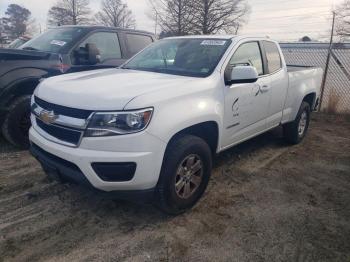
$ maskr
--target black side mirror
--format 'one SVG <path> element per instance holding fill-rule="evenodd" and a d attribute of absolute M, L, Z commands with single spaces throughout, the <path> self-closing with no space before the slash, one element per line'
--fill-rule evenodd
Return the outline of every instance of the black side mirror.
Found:
<path fill-rule="evenodd" d="M 95 44 L 91 43 L 87 43 L 85 46 L 87 53 L 88 59 L 87 59 L 90 65 L 94 65 L 100 62 L 100 53 L 98 49 Z"/>
<path fill-rule="evenodd" d="M 77 50 L 74 52 L 75 60 L 76 58 L 76 63 L 80 65 L 94 65 L 100 62 L 100 53 L 98 49 L 95 44 L 91 43 L 87 43 L 86 45 L 85 43 L 85 47 L 81 47 Z"/>

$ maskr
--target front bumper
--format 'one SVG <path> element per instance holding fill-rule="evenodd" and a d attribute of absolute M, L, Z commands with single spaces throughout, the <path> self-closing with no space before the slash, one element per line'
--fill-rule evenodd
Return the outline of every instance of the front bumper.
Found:
<path fill-rule="evenodd" d="M 29 137 L 32 144 L 32 154 L 41 162 L 44 167 L 54 168 L 67 177 L 80 183 L 91 186 L 99 190 L 108 192 L 117 191 L 152 190 L 157 185 L 166 146 L 166 143 L 144 131 L 140 133 L 125 136 L 121 136 L 94 138 L 83 138 L 78 149 L 66 146 L 50 141 L 32 127 L 29 133 Z M 136 163 L 136 168 L 134 176 L 130 181 L 120 182 L 110 182 L 102 180 L 95 172 L 91 163 L 118 163 L 131 162 Z M 69 168 L 61 163 L 60 159 L 72 164 Z M 76 166 L 76 168 L 71 167 Z"/>

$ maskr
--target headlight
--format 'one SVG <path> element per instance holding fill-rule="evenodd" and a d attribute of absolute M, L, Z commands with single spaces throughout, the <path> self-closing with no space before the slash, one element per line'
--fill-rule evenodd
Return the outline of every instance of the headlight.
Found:
<path fill-rule="evenodd" d="M 152 117 L 153 109 L 151 108 L 140 110 L 135 111 L 107 112 L 99 112 L 94 114 L 90 120 L 86 131 L 85 136 L 91 137 L 106 136 L 121 135 L 139 132 L 145 129 L 148 125 Z"/>

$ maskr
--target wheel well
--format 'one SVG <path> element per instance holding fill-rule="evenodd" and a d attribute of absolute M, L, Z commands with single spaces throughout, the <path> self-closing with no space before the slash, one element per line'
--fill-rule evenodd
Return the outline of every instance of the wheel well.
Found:
<path fill-rule="evenodd" d="M 15 84 L 9 91 L 9 97 L 11 97 L 9 101 L 8 100 L 8 104 L 11 104 L 14 99 L 20 96 L 33 94 L 33 93 L 35 89 L 39 83 L 39 79 L 29 79 Z"/>
<path fill-rule="evenodd" d="M 184 135 L 193 135 L 202 138 L 209 146 L 213 154 L 215 154 L 217 149 L 218 141 L 218 133 L 219 135 L 218 127 L 217 123 L 214 121 L 207 121 L 209 122 L 205 122 L 194 125 L 186 128 L 180 131 L 173 136 L 169 142 L 169 143 L 178 137 Z"/>
<path fill-rule="evenodd" d="M 304 103 L 304 101 L 307 102 L 310 106 L 311 110 L 313 110 L 313 106 L 315 102 L 316 94 L 317 93 L 311 93 L 307 95 L 306 95 L 303 100 Z"/>

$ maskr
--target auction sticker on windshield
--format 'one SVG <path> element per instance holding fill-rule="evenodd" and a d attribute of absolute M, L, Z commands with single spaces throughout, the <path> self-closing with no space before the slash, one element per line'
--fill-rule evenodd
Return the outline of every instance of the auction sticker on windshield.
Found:
<path fill-rule="evenodd" d="M 53 40 L 49 43 L 53 45 L 63 46 L 67 43 L 65 41 L 55 40 Z"/>
<path fill-rule="evenodd" d="M 227 41 L 223 40 L 206 40 L 202 41 L 201 45 L 219 46 L 221 46 L 225 45 Z"/>

